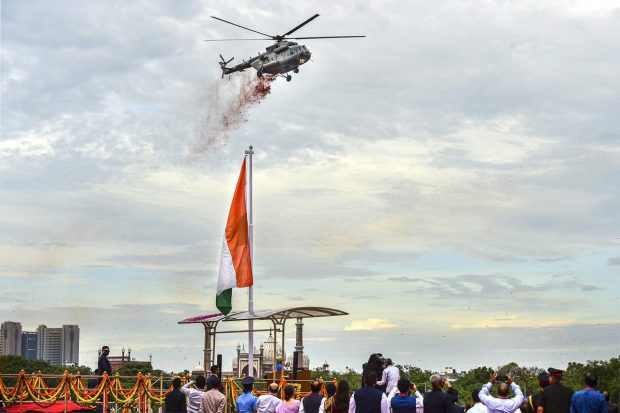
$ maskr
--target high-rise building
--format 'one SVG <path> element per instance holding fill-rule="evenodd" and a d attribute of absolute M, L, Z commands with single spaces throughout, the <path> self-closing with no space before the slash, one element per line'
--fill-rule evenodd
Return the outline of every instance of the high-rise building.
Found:
<path fill-rule="evenodd" d="M 62 328 L 49 328 L 45 325 L 39 325 L 37 332 L 37 359 L 47 360 L 50 364 L 58 366 L 62 365 Z"/>
<path fill-rule="evenodd" d="M 1 324 L 0 328 L 2 339 L 3 344 L 2 345 L 4 355 L 21 355 L 21 333 L 22 328 L 21 323 L 17 322 L 10 321 L 6 321 Z"/>
<path fill-rule="evenodd" d="M 45 325 L 39 325 L 36 332 L 22 331 L 21 322 L 5 321 L 0 325 L 0 355 L 21 355 L 31 360 L 38 359 L 48 361 L 50 364 L 58 366 L 67 365 L 79 365 L 79 325 L 64 325 L 59 328 L 49 328 Z"/>
<path fill-rule="evenodd" d="M 63 325 L 62 330 L 61 346 L 62 350 L 62 365 L 79 365 L 79 325 Z"/>
<path fill-rule="evenodd" d="M 21 334 L 21 355 L 29 360 L 35 360 L 37 357 L 37 332 L 33 332 L 23 331 Z"/>

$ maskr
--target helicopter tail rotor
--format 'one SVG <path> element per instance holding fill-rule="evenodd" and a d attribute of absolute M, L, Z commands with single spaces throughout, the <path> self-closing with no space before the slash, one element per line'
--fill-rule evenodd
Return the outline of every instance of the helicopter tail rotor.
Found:
<path fill-rule="evenodd" d="M 235 57 L 230 58 L 229 60 L 225 60 L 225 59 L 220 53 L 221 62 L 219 62 L 219 64 L 222 70 L 222 79 L 226 73 L 227 74 L 229 69 L 227 66 L 227 64 L 231 62 L 234 58 Z"/>

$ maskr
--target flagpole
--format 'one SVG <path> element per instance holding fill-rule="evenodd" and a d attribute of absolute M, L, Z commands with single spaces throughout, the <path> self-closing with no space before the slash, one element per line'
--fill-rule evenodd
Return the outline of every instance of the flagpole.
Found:
<path fill-rule="evenodd" d="M 248 157 L 248 221 L 249 226 L 248 231 L 250 247 L 250 258 L 252 265 L 252 272 L 254 268 L 253 255 L 253 201 L 252 184 L 253 186 L 252 177 L 252 163 L 253 147 L 251 144 L 245 152 Z M 253 325 L 253 320 L 249 318 L 248 323 L 248 376 L 253 376 L 254 366 L 253 362 L 254 360 Z M 248 290 L 248 311 L 251 317 L 254 313 L 253 292 L 253 286 L 250 286 Z"/>

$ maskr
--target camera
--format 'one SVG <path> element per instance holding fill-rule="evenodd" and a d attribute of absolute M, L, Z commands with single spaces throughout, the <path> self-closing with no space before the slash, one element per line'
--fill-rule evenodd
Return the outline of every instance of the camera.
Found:
<path fill-rule="evenodd" d="M 508 381 L 508 377 L 505 375 L 499 375 L 496 377 L 496 381 L 499 382 L 506 382 Z"/>

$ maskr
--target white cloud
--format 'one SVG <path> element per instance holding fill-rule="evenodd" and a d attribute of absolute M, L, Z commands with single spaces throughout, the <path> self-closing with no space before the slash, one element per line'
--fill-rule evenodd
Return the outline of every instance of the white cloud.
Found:
<path fill-rule="evenodd" d="M 354 331 L 367 330 L 369 331 L 374 330 L 378 330 L 389 329 L 397 327 L 397 325 L 390 322 L 389 320 L 380 318 L 371 318 L 364 320 L 356 320 L 352 321 L 350 325 L 346 326 L 344 330 L 347 331 Z"/>

